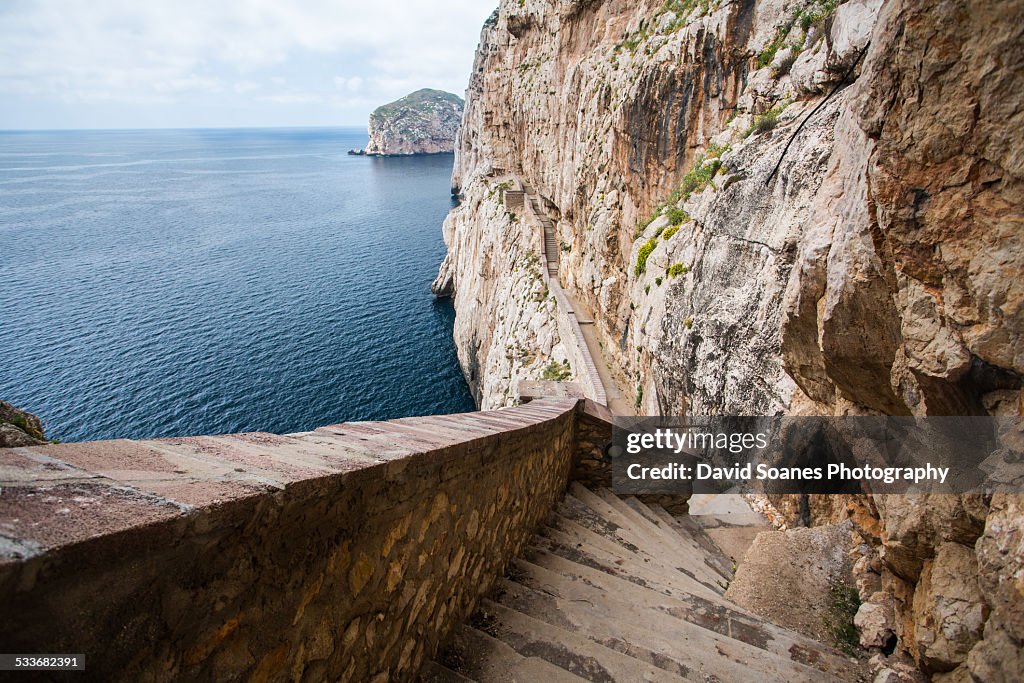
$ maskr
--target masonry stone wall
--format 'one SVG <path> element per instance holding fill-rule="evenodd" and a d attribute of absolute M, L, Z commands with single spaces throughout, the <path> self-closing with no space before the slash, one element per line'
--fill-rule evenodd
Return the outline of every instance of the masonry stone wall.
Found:
<path fill-rule="evenodd" d="M 574 458 L 577 400 L 538 400 L 528 405 L 499 411 L 331 426 L 310 433 L 281 436 L 261 434 L 41 446 L 0 451 L 0 650 L 7 652 L 73 652 L 86 654 L 88 679 L 132 682 L 192 680 L 335 681 L 409 681 L 454 625 L 464 620 L 564 492 Z"/>
<path fill-rule="evenodd" d="M 582 402 L 576 433 L 576 451 L 571 475 L 571 479 L 578 482 L 591 489 L 612 488 L 612 456 L 609 447 L 612 443 L 614 417 L 607 407 L 587 399 Z M 690 493 L 678 494 L 640 494 L 635 496 L 646 505 L 658 505 L 675 514 L 688 514 Z M 550 390 L 547 383 L 532 382 L 520 384 L 521 390 L 524 385 L 536 392 Z"/>
<path fill-rule="evenodd" d="M 612 438 L 612 424 L 613 416 L 607 408 L 586 400 L 581 408 L 577 429 L 576 453 L 571 478 L 590 489 L 609 488 L 613 485 L 610 455 L 607 451 Z"/>

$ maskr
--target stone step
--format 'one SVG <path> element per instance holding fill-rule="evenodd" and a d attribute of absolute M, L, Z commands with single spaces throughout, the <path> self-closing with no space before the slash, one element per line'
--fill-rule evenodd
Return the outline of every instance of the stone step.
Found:
<path fill-rule="evenodd" d="M 688 595 L 695 595 L 717 604 L 731 604 L 719 593 L 710 589 L 692 577 L 657 559 L 631 553 L 617 544 L 563 518 L 556 518 L 553 525 L 542 529 L 539 536 L 533 539 L 534 544 L 545 542 L 551 551 L 569 559 L 610 572 L 627 580 L 663 591 L 675 591 Z"/>
<path fill-rule="evenodd" d="M 680 591 L 662 591 L 655 586 L 631 582 L 627 578 L 563 557 L 541 543 L 528 546 L 514 565 L 518 572 L 525 563 L 568 577 L 576 577 L 583 582 L 638 606 L 645 606 L 649 609 L 757 647 L 827 671 L 842 671 L 849 667 L 849 659 L 802 635 L 766 621 L 761 617 L 745 611 L 735 605 L 723 605 Z"/>
<path fill-rule="evenodd" d="M 649 509 L 671 528 L 697 543 L 706 554 L 705 562 L 712 566 L 730 581 L 733 577 L 735 572 L 735 563 L 703 529 L 686 515 L 674 516 L 659 505 L 648 505 Z"/>
<path fill-rule="evenodd" d="M 611 681 L 648 681 L 652 683 L 676 683 L 687 679 L 653 665 L 599 644 L 577 633 L 552 625 L 490 600 L 484 600 L 481 610 L 488 622 L 492 620 L 495 636 L 522 655 L 539 657 L 585 680 L 603 683 Z M 537 682 L 550 679 L 537 678 Z"/>
<path fill-rule="evenodd" d="M 770 526 L 766 518 L 750 508 L 742 494 L 731 490 L 728 492 L 715 494 L 701 493 L 692 495 L 688 502 L 689 513 L 696 521 L 705 522 L 711 525 L 742 526 Z"/>
<path fill-rule="evenodd" d="M 576 603 L 551 594 L 546 594 L 508 579 L 502 579 L 497 585 L 496 602 L 551 626 L 567 630 L 594 643 L 689 681 L 704 681 L 689 664 L 700 668 L 700 663 L 688 658 L 677 658 L 663 651 L 667 648 L 658 636 L 650 637 L 631 623 L 620 619 L 612 603 Z"/>
<path fill-rule="evenodd" d="M 654 544 L 654 549 L 659 554 L 664 551 L 662 544 L 667 540 L 662 529 L 649 522 L 608 489 L 599 488 L 592 491 L 574 482 L 570 487 L 571 493 L 604 518 L 622 527 L 633 531 L 641 535 L 650 542 Z"/>
<path fill-rule="evenodd" d="M 608 544 L 614 544 L 634 555 L 639 559 L 645 561 L 655 560 L 664 563 L 667 558 L 649 553 L 644 544 L 644 539 L 636 536 L 630 528 L 621 525 L 607 519 L 581 501 L 570 494 L 566 495 L 556 507 L 556 513 L 568 521 L 552 520 L 552 526 L 575 534 L 578 526 L 594 534 L 600 538 L 587 540 L 599 547 L 610 546 L 606 549 L 616 552 L 622 552 Z"/>
<path fill-rule="evenodd" d="M 657 558 L 698 581 L 719 594 L 724 594 L 723 577 L 703 562 L 703 554 L 698 551 L 695 543 L 690 551 L 678 540 L 674 531 L 671 537 L 662 529 L 644 519 L 610 491 L 593 492 L 574 482 L 570 488 L 571 494 L 611 525 L 616 536 L 632 544 L 648 557 Z"/>
<path fill-rule="evenodd" d="M 702 594 L 692 590 L 692 585 L 679 585 L 674 576 L 665 574 L 662 568 L 634 563 L 616 558 L 604 552 L 582 544 L 569 542 L 557 532 L 545 530 L 544 535 L 533 538 L 522 552 L 522 557 L 539 564 L 544 564 L 537 558 L 552 556 L 607 575 L 612 578 L 627 582 L 694 606 L 710 613 L 733 612 L 757 621 L 761 618 L 744 610 L 722 596 L 708 592 Z"/>
<path fill-rule="evenodd" d="M 434 661 L 427 661 L 421 668 L 419 675 L 419 683 L 473 683 L 473 680 L 462 675 Z"/>
<path fill-rule="evenodd" d="M 713 586 L 725 587 L 732 577 L 731 568 L 732 563 L 728 562 L 723 565 L 714 559 L 715 555 L 710 553 L 683 528 L 673 526 L 665 523 L 645 505 L 635 498 L 627 499 L 619 498 L 609 490 L 603 489 L 597 492 L 600 497 L 621 512 L 632 516 L 633 521 L 647 530 L 659 533 L 661 537 L 675 553 L 677 557 L 682 555 L 683 561 L 698 562 L 704 574 L 698 572 L 697 576 L 703 576 L 706 583 L 713 582 Z M 687 565 L 691 571 L 696 571 L 692 565 Z"/>
<path fill-rule="evenodd" d="M 717 501 L 707 498 L 699 502 L 708 515 L 752 520 L 752 526 L 721 526 L 706 530 L 691 516 L 676 517 L 657 505 L 649 505 L 634 497 L 619 498 L 609 489 L 588 490 L 575 482 L 540 530 L 521 551 L 475 614 L 472 627 L 460 626 L 444 656 L 426 667 L 423 680 L 438 683 L 464 683 L 468 679 L 487 681 L 699 681 L 703 683 L 752 680 L 769 682 L 860 681 L 863 673 L 860 663 L 819 642 L 770 622 L 732 603 L 723 593 L 734 566 L 716 540 L 716 533 L 761 532 L 765 525 L 731 500 Z M 443 437 L 410 422 L 408 434 L 427 440 Z"/>
<path fill-rule="evenodd" d="M 585 637 L 594 642 L 689 680 L 706 681 L 712 676 L 724 680 L 745 680 L 753 673 L 764 680 L 808 683 L 826 678 L 821 671 L 695 626 L 685 621 L 666 618 L 660 623 L 668 630 L 656 629 L 648 618 L 632 606 L 581 585 L 579 590 L 570 589 L 571 580 L 556 576 L 549 580 L 543 592 L 516 581 L 502 579 L 498 584 L 497 602 L 526 615 Z M 708 652 L 714 652 L 720 656 L 708 657 Z M 562 597 L 562 591 L 571 597 Z"/>
<path fill-rule="evenodd" d="M 679 533 L 673 529 L 667 528 L 647 507 L 631 496 L 634 502 L 631 504 L 626 498 L 621 498 L 605 487 L 594 490 L 595 495 L 633 524 L 638 529 L 642 529 L 655 538 L 659 538 L 664 541 L 673 543 L 673 547 L 677 547 Z M 697 543 L 689 538 L 683 538 L 684 542 L 696 552 L 702 552 Z"/>
<path fill-rule="evenodd" d="M 606 606 L 605 615 L 612 614 L 615 621 L 622 621 L 647 631 L 672 635 L 671 645 L 685 639 L 688 648 L 701 646 L 704 652 L 714 651 L 720 641 L 731 641 L 730 652 L 745 652 L 744 657 L 752 662 L 763 656 L 771 661 L 771 671 L 785 671 L 792 668 L 796 676 L 829 674 L 852 679 L 856 672 L 851 660 L 801 635 L 752 616 L 695 599 L 679 600 L 548 553 L 531 551 L 513 562 L 509 575 L 515 582 L 542 594 L 593 607 Z M 678 661 L 687 654 L 684 650 L 675 655 Z M 738 651 L 736 643 L 743 644 Z"/>
<path fill-rule="evenodd" d="M 622 502 L 659 529 L 667 539 L 674 543 L 682 543 L 683 546 L 700 555 L 704 555 L 708 552 L 708 548 L 702 545 L 700 541 L 684 527 L 670 523 L 658 515 L 652 508 L 633 496 L 622 498 Z M 709 564 L 712 569 L 719 571 L 718 567 Z M 708 558 L 704 557 L 704 563 L 708 564 Z M 696 528 L 701 529 L 696 525 L 692 525 Z"/>
<path fill-rule="evenodd" d="M 480 683 L 522 683 L 528 681 L 551 681 L 555 683 L 580 683 L 583 679 L 549 662 L 542 656 L 517 652 L 514 648 L 489 634 L 462 624 L 454 630 L 445 653 L 445 660 L 457 666 L 460 675 Z"/>

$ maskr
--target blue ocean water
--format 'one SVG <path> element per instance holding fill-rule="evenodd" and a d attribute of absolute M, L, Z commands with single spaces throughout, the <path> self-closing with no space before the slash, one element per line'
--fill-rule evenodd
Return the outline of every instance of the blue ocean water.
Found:
<path fill-rule="evenodd" d="M 428 289 L 444 253 L 440 226 L 451 205 L 449 186 L 452 158 L 448 155 L 387 159 L 346 156 L 347 149 L 366 145 L 366 132 L 354 129 L 0 132 L 0 398 L 41 416 L 51 439 L 72 440 L 206 434 L 259 430 L 279 433 L 306 430 L 334 422 L 473 410 L 473 402 L 458 367 L 451 332 L 454 315 L 449 302 L 436 302 Z"/>

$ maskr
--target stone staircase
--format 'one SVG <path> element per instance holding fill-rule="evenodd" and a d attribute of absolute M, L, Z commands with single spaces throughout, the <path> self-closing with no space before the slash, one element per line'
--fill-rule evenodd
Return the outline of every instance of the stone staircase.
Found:
<path fill-rule="evenodd" d="M 699 681 L 703 683 L 741 681 L 857 681 L 860 671 L 857 663 L 825 645 L 771 623 L 740 608 L 723 597 L 734 565 L 694 518 L 673 516 L 657 505 L 646 505 L 635 498 L 619 498 L 607 489 L 590 490 L 574 482 L 543 528 L 527 545 L 469 622 L 456 628 L 445 651 L 421 670 L 422 683 L 541 681 Z"/>
<path fill-rule="evenodd" d="M 549 276 L 557 280 L 559 273 L 559 247 L 554 232 L 554 224 L 544 211 L 542 211 L 538 201 L 537 195 L 531 186 L 523 184 L 526 201 L 529 201 L 533 214 L 537 217 L 543 228 L 545 259 Z"/>

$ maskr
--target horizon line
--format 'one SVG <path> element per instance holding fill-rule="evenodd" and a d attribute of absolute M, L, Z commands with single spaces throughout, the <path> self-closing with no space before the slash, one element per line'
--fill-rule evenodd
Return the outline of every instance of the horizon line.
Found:
<path fill-rule="evenodd" d="M 56 128 L 12 128 L 0 127 L 0 133 L 43 132 L 122 132 L 145 131 L 182 131 L 191 130 L 195 131 L 214 130 L 266 130 L 325 129 L 359 129 L 367 132 L 366 124 L 311 124 L 307 125 L 246 125 L 242 126 L 220 125 L 194 126 L 154 126 L 132 127 L 78 127 Z"/>

